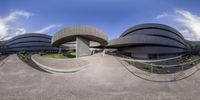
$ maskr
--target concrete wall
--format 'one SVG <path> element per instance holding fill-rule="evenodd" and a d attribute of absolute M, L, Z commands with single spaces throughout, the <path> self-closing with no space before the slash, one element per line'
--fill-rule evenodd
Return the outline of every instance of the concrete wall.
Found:
<path fill-rule="evenodd" d="M 89 46 L 89 40 L 85 39 L 81 37 L 77 37 L 76 40 L 76 57 L 79 57 L 86 56 L 90 55 Z"/>
<path fill-rule="evenodd" d="M 54 34 L 52 38 L 52 42 L 51 40 L 53 46 L 57 47 L 62 44 L 68 42 L 75 41 L 77 36 L 81 36 L 91 41 L 99 42 L 101 45 L 102 46 L 106 46 L 108 43 L 108 38 L 106 34 L 106 33 L 101 30 L 94 27 L 89 26 L 77 25 L 79 26 L 75 26 L 67 27 Z"/>

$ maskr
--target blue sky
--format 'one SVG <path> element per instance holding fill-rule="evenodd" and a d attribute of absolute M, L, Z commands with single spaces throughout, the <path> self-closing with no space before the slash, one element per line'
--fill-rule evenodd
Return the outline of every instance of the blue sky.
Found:
<path fill-rule="evenodd" d="M 108 35 L 110 39 L 117 38 L 122 32 L 131 27 L 138 24 L 145 23 L 160 23 L 172 26 L 178 30 L 187 38 L 191 40 L 200 40 L 200 28 L 196 27 L 199 25 L 200 27 L 200 1 L 194 0 L 1 0 L 0 7 L 0 39 L 8 39 L 16 35 L 31 32 L 40 32 L 46 34 L 52 35 L 59 30 L 63 28 L 68 26 L 79 25 L 89 25 L 94 26 L 105 31 Z"/>

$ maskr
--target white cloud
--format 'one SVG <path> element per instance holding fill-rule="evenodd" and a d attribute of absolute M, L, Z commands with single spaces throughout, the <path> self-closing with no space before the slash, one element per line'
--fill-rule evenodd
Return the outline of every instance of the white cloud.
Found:
<path fill-rule="evenodd" d="M 49 25 L 39 30 L 37 30 L 33 33 L 45 33 L 54 28 L 62 26 L 59 24 L 52 24 L 50 25 Z"/>
<path fill-rule="evenodd" d="M 16 20 L 17 22 L 17 19 L 23 17 L 28 18 L 34 14 L 25 11 L 21 10 L 22 11 L 15 11 L 11 12 L 8 16 L 2 17 L 0 17 L 0 40 L 5 40 L 13 37 L 14 36 L 21 34 L 24 34 L 26 31 L 26 29 L 17 27 L 12 25 L 12 22 L 13 24 Z"/>
<path fill-rule="evenodd" d="M 4 18 L 4 22 L 5 21 L 7 22 L 12 21 L 16 19 L 21 16 L 23 16 L 27 18 L 28 18 L 34 14 L 21 10 L 23 11 L 17 11 L 11 12 L 8 16 Z"/>
<path fill-rule="evenodd" d="M 22 28 L 17 28 L 16 33 L 16 35 L 25 34 L 26 33 L 26 29 Z"/>
<path fill-rule="evenodd" d="M 159 19 L 164 18 L 170 16 L 168 13 L 164 13 L 155 17 L 157 18 L 155 19 Z"/>
<path fill-rule="evenodd" d="M 8 29 L 8 25 L 6 25 L 0 18 L 0 40 L 6 36 Z"/>
<path fill-rule="evenodd" d="M 185 28 L 186 29 L 179 29 L 179 32 L 188 40 L 199 40 L 195 37 L 197 37 L 196 34 L 191 34 L 190 30 L 189 30 Z"/>
<path fill-rule="evenodd" d="M 179 9 L 177 9 L 171 14 L 164 14 L 164 15 L 162 14 L 156 17 L 156 19 L 166 18 L 170 18 L 172 22 L 173 20 L 175 23 L 176 24 L 180 25 L 178 26 L 178 30 L 182 33 L 185 38 L 189 40 L 200 40 L 200 15 L 194 14 L 188 11 Z"/>
<path fill-rule="evenodd" d="M 191 40 L 200 40 L 200 16 L 196 15 L 184 10 L 175 10 L 175 12 L 177 15 L 178 16 L 174 19 L 183 26 L 183 28 L 187 29 L 188 31 L 187 33 L 191 35 L 193 35 L 193 39 Z"/>
<path fill-rule="evenodd" d="M 25 34 L 26 33 L 26 29 L 24 28 L 13 28 L 9 29 L 8 34 L 6 34 L 6 35 L 3 39 L 3 40 L 7 40 L 13 37 L 18 35 Z"/>

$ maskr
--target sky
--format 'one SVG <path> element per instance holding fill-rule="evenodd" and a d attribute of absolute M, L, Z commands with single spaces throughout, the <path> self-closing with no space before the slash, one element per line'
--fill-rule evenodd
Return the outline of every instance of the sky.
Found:
<path fill-rule="evenodd" d="M 96 27 L 102 30 L 107 33 L 110 40 L 118 37 L 126 30 L 131 27 L 139 24 L 148 23 L 158 23 L 168 25 L 178 30 L 186 39 L 191 40 L 200 40 L 200 1 L 196 0 L 0 0 L 0 40 L 6 40 L 11 38 L 17 35 L 29 33 L 41 33 L 51 35 L 51 36 L 57 32 L 62 28 L 77 25 L 87 25 Z"/>

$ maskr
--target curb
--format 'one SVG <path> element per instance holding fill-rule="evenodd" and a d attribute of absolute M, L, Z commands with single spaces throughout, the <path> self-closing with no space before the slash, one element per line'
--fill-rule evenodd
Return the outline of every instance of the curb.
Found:
<path fill-rule="evenodd" d="M 60 69 L 52 68 L 48 66 L 46 66 L 36 61 L 33 57 L 32 55 L 31 57 L 32 61 L 36 64 L 42 69 L 46 71 L 54 74 L 61 73 L 72 73 L 77 72 L 83 69 L 89 65 L 89 64 L 83 66 L 79 68 L 70 69 L 64 70 L 65 69 Z"/>

